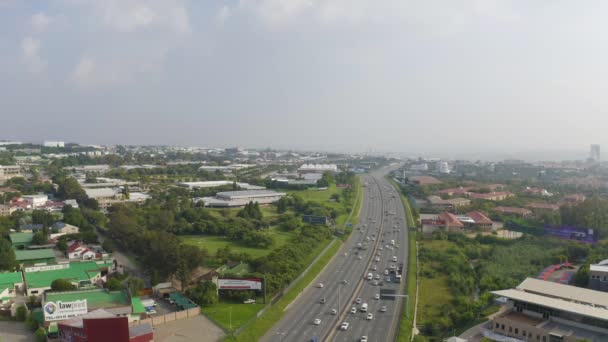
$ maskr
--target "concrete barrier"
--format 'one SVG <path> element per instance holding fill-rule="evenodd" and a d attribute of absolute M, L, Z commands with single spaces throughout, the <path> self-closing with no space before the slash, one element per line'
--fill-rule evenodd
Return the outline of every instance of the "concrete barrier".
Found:
<path fill-rule="evenodd" d="M 184 310 L 165 314 L 166 315 L 159 315 L 137 321 L 132 322 L 131 325 L 136 325 L 143 324 L 147 323 L 155 326 L 170 322 L 200 315 L 200 308 L 196 307 L 188 310 Z"/>
<path fill-rule="evenodd" d="M 175 315 L 175 319 L 177 320 L 181 319 L 188 318 L 188 311 L 179 311 L 174 313 Z"/>
<path fill-rule="evenodd" d="M 174 313 L 170 313 L 165 315 L 165 322 L 175 321 L 176 319 L 176 314 Z"/>

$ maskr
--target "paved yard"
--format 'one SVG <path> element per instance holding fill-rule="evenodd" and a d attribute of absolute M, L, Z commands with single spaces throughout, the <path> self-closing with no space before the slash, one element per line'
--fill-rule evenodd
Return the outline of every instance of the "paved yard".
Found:
<path fill-rule="evenodd" d="M 34 340 L 34 335 L 31 331 L 27 330 L 24 323 L 20 322 L 4 321 L 0 321 L 0 342 L 30 342 Z"/>
<path fill-rule="evenodd" d="M 161 325 L 155 326 L 155 342 L 178 342 L 193 341 L 212 342 L 219 341 L 224 335 L 224 331 L 218 327 L 204 316 L 200 315 L 198 316 L 175 321 Z"/>

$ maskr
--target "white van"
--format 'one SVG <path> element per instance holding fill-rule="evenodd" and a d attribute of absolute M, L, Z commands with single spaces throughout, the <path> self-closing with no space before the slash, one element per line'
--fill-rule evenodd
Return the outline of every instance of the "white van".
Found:
<path fill-rule="evenodd" d="M 393 262 L 396 262 L 397 260 L 397 256 L 393 256 L 392 258 Z"/>
<path fill-rule="evenodd" d="M 363 303 L 360 310 L 362 311 L 360 312 L 367 312 L 368 306 L 368 304 L 367 303 Z"/>
<path fill-rule="evenodd" d="M 391 245 L 395 245 L 395 240 L 391 240 Z"/>
<path fill-rule="evenodd" d="M 373 278 L 373 274 L 372 273 L 368 273 L 367 278 L 368 280 L 372 280 Z"/>

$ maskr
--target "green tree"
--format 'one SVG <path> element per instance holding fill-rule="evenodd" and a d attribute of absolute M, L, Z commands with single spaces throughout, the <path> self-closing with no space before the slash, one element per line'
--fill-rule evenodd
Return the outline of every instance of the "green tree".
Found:
<path fill-rule="evenodd" d="M 48 236 L 43 230 L 37 231 L 39 232 L 34 233 L 32 240 L 32 244 L 37 245 L 43 245 L 47 244 L 48 240 Z"/>
<path fill-rule="evenodd" d="M 25 323 L 26 327 L 32 331 L 35 331 L 38 327 L 38 323 L 31 312 L 30 313 L 27 317 Z"/>
<path fill-rule="evenodd" d="M 71 177 L 67 177 L 59 181 L 58 196 L 64 199 L 76 199 L 81 201 L 87 198 L 86 193 L 76 179 Z"/>
<path fill-rule="evenodd" d="M 139 292 L 145 288 L 145 284 L 143 280 L 141 278 L 135 277 L 129 277 L 127 281 L 129 290 L 130 290 L 132 296 L 137 296 Z"/>
<path fill-rule="evenodd" d="M 51 290 L 54 291 L 70 291 L 75 289 L 76 288 L 72 283 L 65 279 L 55 279 L 51 284 Z"/>
<path fill-rule="evenodd" d="M 1 237 L 0 238 L 0 271 L 10 271 L 14 270 L 17 265 L 16 259 L 15 258 L 15 254 L 11 243 L 7 240 Z"/>
<path fill-rule="evenodd" d="M 16 310 L 16 320 L 22 322 L 26 320 L 27 316 L 27 310 L 25 306 L 26 305 L 20 305 Z"/>
<path fill-rule="evenodd" d="M 43 327 L 39 327 L 35 332 L 35 338 L 36 342 L 46 342 L 47 340 L 47 335 L 46 331 Z"/>
<path fill-rule="evenodd" d="M 214 304 L 218 302 L 217 287 L 212 281 L 206 281 L 199 284 L 195 287 L 187 291 L 187 296 L 200 305 L 209 305 Z"/>
<path fill-rule="evenodd" d="M 118 291 L 122 289 L 123 289 L 123 285 L 121 281 L 119 279 L 115 278 L 110 278 L 112 279 L 109 279 L 106 285 L 109 290 L 112 291 Z"/>

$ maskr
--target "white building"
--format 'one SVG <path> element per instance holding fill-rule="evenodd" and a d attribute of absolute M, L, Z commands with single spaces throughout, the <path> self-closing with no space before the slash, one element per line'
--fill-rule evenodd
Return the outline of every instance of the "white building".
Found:
<path fill-rule="evenodd" d="M 412 171 L 428 171 L 428 164 L 426 163 L 420 163 L 418 164 L 413 164 L 408 168 Z"/>
<path fill-rule="evenodd" d="M 21 167 L 16 165 L 0 165 L 0 183 L 3 183 L 8 180 L 15 177 L 21 177 L 23 176 L 21 172 Z"/>
<path fill-rule="evenodd" d="M 23 200 L 28 203 L 31 208 L 34 209 L 44 206 L 47 202 L 48 200 L 48 196 L 44 194 L 40 194 L 36 195 L 26 195 L 22 196 Z"/>
<path fill-rule="evenodd" d="M 299 173 L 303 173 L 320 172 L 320 173 L 327 172 L 331 172 L 335 173 L 339 171 L 336 164 L 303 164 L 298 170 Z"/>
<path fill-rule="evenodd" d="M 260 204 L 268 204 L 276 202 L 287 194 L 268 190 L 246 190 L 242 191 L 237 191 L 219 192 L 214 196 L 195 199 L 196 202 L 202 200 L 207 207 L 235 207 L 244 206 L 250 202 L 256 202 Z"/>
<path fill-rule="evenodd" d="M 444 161 L 438 161 L 436 165 L 437 170 L 439 173 L 448 174 L 451 172 L 450 167 L 448 163 Z"/>
<path fill-rule="evenodd" d="M 119 198 L 118 194 L 116 190 L 110 188 L 106 188 L 92 189 L 87 188 L 83 190 L 89 198 L 95 199 L 98 203 L 101 209 L 106 209 L 114 203 L 119 202 Z"/>
<path fill-rule="evenodd" d="M 65 143 L 62 141 L 44 141 L 43 144 L 44 147 L 58 147 L 62 148 L 65 147 Z"/>
<path fill-rule="evenodd" d="M 210 188 L 228 185 L 233 185 L 234 183 L 233 181 L 223 180 L 217 181 L 211 181 L 189 182 L 182 182 L 178 183 L 179 186 L 186 187 L 190 189 L 203 188 Z M 237 182 L 236 185 L 241 188 L 247 190 L 260 190 L 265 189 L 265 187 L 253 185 L 246 183 Z"/>

